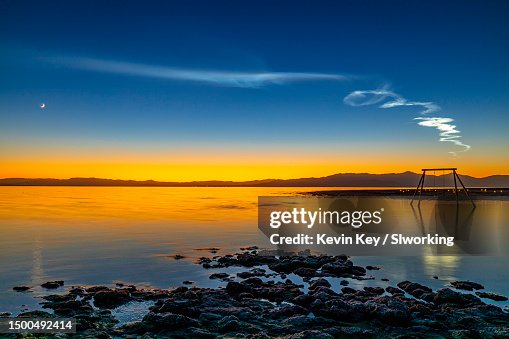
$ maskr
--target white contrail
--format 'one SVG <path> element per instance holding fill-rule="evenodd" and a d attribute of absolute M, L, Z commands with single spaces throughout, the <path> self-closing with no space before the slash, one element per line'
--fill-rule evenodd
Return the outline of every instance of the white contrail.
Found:
<path fill-rule="evenodd" d="M 87 58 L 51 58 L 46 61 L 73 68 L 100 72 L 158 78 L 173 80 L 198 82 L 218 85 L 230 87 L 251 88 L 261 87 L 266 85 L 275 84 L 279 85 L 293 82 L 316 81 L 332 80 L 333 81 L 342 81 L 348 79 L 346 76 L 336 74 L 316 73 L 288 72 L 244 72 L 188 69 L 149 65 L 143 64 Z"/>
<path fill-rule="evenodd" d="M 444 142 L 450 142 L 458 146 L 463 147 L 463 151 L 471 150 L 471 146 L 466 144 L 459 140 L 461 138 L 460 131 L 452 123 L 455 119 L 444 117 L 429 117 L 428 114 L 440 111 L 440 107 L 432 102 L 427 102 L 411 101 L 406 99 L 400 95 L 386 89 L 372 90 L 354 91 L 347 95 L 343 100 L 345 104 L 352 106 L 362 106 L 379 104 L 378 108 L 390 108 L 404 106 L 418 106 L 422 107 L 421 116 L 413 119 L 419 121 L 418 125 L 426 127 L 433 127 L 437 129 L 440 137 L 439 141 Z M 454 155 L 456 155 L 456 152 L 448 152 Z"/>

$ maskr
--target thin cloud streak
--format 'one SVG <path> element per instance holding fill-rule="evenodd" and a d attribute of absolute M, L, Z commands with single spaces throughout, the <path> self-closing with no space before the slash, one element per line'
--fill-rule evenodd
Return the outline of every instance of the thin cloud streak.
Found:
<path fill-rule="evenodd" d="M 52 58 L 47 60 L 52 63 L 72 68 L 100 72 L 165 79 L 181 81 L 188 81 L 228 87 L 251 88 L 257 88 L 269 85 L 280 85 L 297 82 L 324 81 L 343 81 L 348 79 L 348 77 L 336 74 L 316 73 L 288 72 L 243 72 L 188 69 L 176 68 L 133 63 L 86 58 Z"/>
<path fill-rule="evenodd" d="M 419 121 L 418 125 L 425 127 L 433 127 L 439 131 L 439 142 L 450 142 L 457 146 L 462 147 L 464 152 L 470 150 L 471 146 L 464 143 L 460 140 L 461 136 L 457 126 L 452 124 L 454 119 L 446 117 L 431 117 L 426 115 L 442 110 L 439 106 L 432 102 L 427 102 L 411 101 L 406 99 L 400 95 L 384 88 L 375 90 L 360 90 L 354 91 L 347 95 L 343 100 L 345 104 L 352 106 L 363 106 L 380 104 L 378 107 L 384 109 L 405 106 L 415 106 L 422 107 L 421 116 L 413 119 Z M 457 152 L 448 152 L 456 156 Z"/>

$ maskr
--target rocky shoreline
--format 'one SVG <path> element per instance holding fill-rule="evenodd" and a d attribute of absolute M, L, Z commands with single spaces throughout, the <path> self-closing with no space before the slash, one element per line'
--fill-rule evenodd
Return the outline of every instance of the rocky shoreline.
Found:
<path fill-rule="evenodd" d="M 73 317 L 77 319 L 77 336 L 95 338 L 123 337 L 127 338 L 176 337 L 228 337 L 341 338 L 348 337 L 357 338 L 394 337 L 509 338 L 509 314 L 499 307 L 485 303 L 480 299 L 507 300 L 504 296 L 482 291 L 485 286 L 469 281 L 452 282 L 451 287 L 434 291 L 430 288 L 415 282 L 403 281 L 387 288 L 377 287 L 351 288 L 347 279 L 370 280 L 369 271 L 381 269 L 375 266 L 357 267 L 347 256 L 285 255 L 261 255 L 254 246 L 234 255 L 199 258 L 198 263 L 206 269 L 226 269 L 232 266 L 247 268 L 234 276 L 227 273 L 212 273 L 210 278 L 224 280 L 224 286 L 213 288 L 190 287 L 192 281 L 183 282 L 183 286 L 172 289 L 140 289 L 132 285 L 73 287 L 65 294 L 54 294 L 43 297 L 42 308 L 48 310 L 21 313 L 17 317 Z M 149 302 L 150 306 L 141 321 L 120 324 L 111 310 L 137 302 Z M 307 286 L 288 280 L 290 273 L 302 277 Z M 339 289 L 334 290 L 328 278 L 341 278 Z M 45 283 L 48 290 L 63 285 L 62 281 Z M 475 291 L 477 295 L 456 291 L 460 289 Z M 25 285 L 12 288 L 23 293 Z M 10 314 L 0 313 L 4 317 Z"/>

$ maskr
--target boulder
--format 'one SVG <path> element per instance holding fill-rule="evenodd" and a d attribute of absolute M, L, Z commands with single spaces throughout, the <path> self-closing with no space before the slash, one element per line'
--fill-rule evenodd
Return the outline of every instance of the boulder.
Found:
<path fill-rule="evenodd" d="M 17 286 L 13 287 L 13 290 L 17 292 L 22 292 L 30 290 L 30 287 L 26 286 Z"/>
<path fill-rule="evenodd" d="M 310 284 L 309 289 L 312 290 L 316 289 L 317 287 L 321 286 L 329 288 L 331 287 L 331 284 L 326 279 L 322 278 L 315 280 L 310 282 Z"/>
<path fill-rule="evenodd" d="M 42 284 L 41 283 L 41 287 L 48 289 L 55 289 L 60 287 L 64 285 L 64 281 L 49 281 Z"/>
<path fill-rule="evenodd" d="M 142 322 L 149 328 L 153 328 L 157 331 L 165 330 L 169 331 L 173 331 L 179 329 L 191 327 L 200 327 L 200 323 L 196 320 L 182 315 L 171 313 L 156 313 L 150 312 L 143 318 Z"/>
<path fill-rule="evenodd" d="M 497 294 L 489 292 L 475 292 L 475 294 L 481 298 L 492 299 L 490 300 L 499 301 L 507 301 L 508 299 L 508 298 L 502 295 Z"/>
<path fill-rule="evenodd" d="M 475 290 L 484 289 L 484 286 L 478 283 L 473 282 L 469 281 L 454 281 L 450 283 L 451 286 L 457 289 L 472 291 Z"/>
<path fill-rule="evenodd" d="M 482 304 L 481 300 L 477 297 L 475 295 L 459 293 L 447 288 L 437 291 L 435 296 L 433 302 L 438 305 L 449 304 L 460 306 L 466 306 L 473 305 Z"/>
<path fill-rule="evenodd" d="M 129 291 L 125 290 L 100 290 L 99 292 L 95 293 L 94 298 L 94 303 L 95 307 L 111 309 L 109 308 L 115 308 L 128 302 L 132 299 L 131 298 Z"/>

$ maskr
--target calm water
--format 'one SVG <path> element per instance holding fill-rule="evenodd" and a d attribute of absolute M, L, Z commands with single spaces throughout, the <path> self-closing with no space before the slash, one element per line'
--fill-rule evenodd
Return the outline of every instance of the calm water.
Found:
<path fill-rule="evenodd" d="M 311 188 L 140 188 L 118 187 L 0 187 L 0 311 L 18 312 L 39 307 L 37 297 L 46 292 L 38 285 L 49 280 L 65 280 L 66 285 L 109 284 L 124 282 L 163 288 L 179 285 L 185 280 L 195 281 L 198 286 L 213 287 L 223 284 L 207 277 L 215 271 L 203 269 L 193 262 L 201 256 L 212 256 L 206 248 L 219 247 L 218 255 L 234 252 L 241 247 L 254 245 L 269 247 L 267 239 L 259 231 L 257 225 L 257 198 L 263 195 L 292 195 L 298 192 L 318 190 Z M 452 280 L 463 279 L 476 281 L 486 285 L 486 290 L 509 295 L 509 261 L 507 256 L 492 257 L 430 256 L 424 254 L 418 257 L 354 257 L 354 263 L 362 265 L 381 265 L 383 269 L 372 273 L 375 277 L 391 279 L 388 284 L 379 280 L 360 282 L 352 281 L 352 285 L 369 285 L 386 286 L 406 279 L 421 282 L 433 288 L 440 288 Z M 508 220 L 508 202 L 489 202 L 499 220 Z M 18 293 L 11 291 L 14 285 L 32 285 L 34 292 Z M 185 255 L 185 259 L 178 261 L 172 258 L 174 254 Z M 333 281 L 334 288 L 339 288 L 337 281 Z M 506 307 L 508 302 L 496 303 Z M 500 236 L 508 236 L 504 229 Z M 235 273 L 243 269 L 231 269 Z M 291 277 L 295 281 L 299 281 L 299 277 Z"/>

